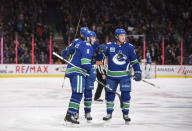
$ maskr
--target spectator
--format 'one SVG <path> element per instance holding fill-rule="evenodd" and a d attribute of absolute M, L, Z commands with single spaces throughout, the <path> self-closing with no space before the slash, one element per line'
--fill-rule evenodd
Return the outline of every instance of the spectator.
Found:
<path fill-rule="evenodd" d="M 151 0 L 139 1 L 141 0 L 125 0 L 121 1 L 113 0 L 108 1 L 106 0 L 99 0 L 90 2 L 83 0 L 56 0 L 52 1 L 48 0 L 13 0 L 11 1 L 1 0 L 0 11 L 0 32 L 4 32 L 4 40 L 8 46 L 4 49 L 7 51 L 14 50 L 14 43 L 15 31 L 19 36 L 19 43 L 24 43 L 26 47 L 30 50 L 30 42 L 31 34 L 36 34 L 37 36 L 35 52 L 40 56 L 42 49 L 46 58 L 48 55 L 48 41 L 50 32 L 53 32 L 52 27 L 54 30 L 54 34 L 62 34 L 64 40 L 67 45 L 67 40 L 72 40 L 74 36 L 80 12 L 82 8 L 82 3 L 84 3 L 84 8 L 81 19 L 80 26 L 87 26 L 92 29 L 97 33 L 99 41 L 103 43 L 106 41 L 113 41 L 112 33 L 116 27 L 126 28 L 130 35 L 145 35 L 147 46 L 150 50 L 154 62 L 161 64 L 161 42 L 164 37 L 165 41 L 165 49 L 169 49 L 166 52 L 168 56 L 171 60 L 165 57 L 165 64 L 179 64 L 180 50 L 177 44 L 182 37 L 185 45 L 184 52 L 185 52 L 184 56 L 186 59 L 192 48 L 191 44 L 192 24 L 192 1 L 188 0 L 181 1 Z M 137 48 L 138 59 L 142 59 L 143 54 L 142 49 L 143 38 L 136 38 L 132 37 L 129 41 L 133 43 Z M 14 53 L 8 52 L 5 56 L 6 62 L 10 63 L 14 63 L 13 56 L 11 60 L 7 56 Z M 41 63 L 40 58 L 36 58 L 37 63 Z M 24 52 L 19 52 L 20 57 Z M 22 47 L 20 47 L 20 51 L 22 51 Z"/>

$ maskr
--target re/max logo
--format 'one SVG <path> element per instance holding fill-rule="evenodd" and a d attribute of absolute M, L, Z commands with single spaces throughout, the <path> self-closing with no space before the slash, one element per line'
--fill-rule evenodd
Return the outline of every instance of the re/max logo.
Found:
<path fill-rule="evenodd" d="M 34 66 L 25 65 L 21 66 L 16 66 L 16 73 L 48 73 L 48 66 Z"/>

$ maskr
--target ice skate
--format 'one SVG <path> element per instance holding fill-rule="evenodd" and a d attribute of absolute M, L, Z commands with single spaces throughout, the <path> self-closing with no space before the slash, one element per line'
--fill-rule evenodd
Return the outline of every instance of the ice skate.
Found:
<path fill-rule="evenodd" d="M 76 113 L 74 117 L 77 121 L 79 118 L 79 113 Z"/>
<path fill-rule="evenodd" d="M 101 99 L 96 99 L 93 101 L 102 102 L 104 101 Z"/>
<path fill-rule="evenodd" d="M 112 118 L 112 114 L 107 114 L 107 116 L 103 117 L 103 120 L 106 121 L 110 120 Z"/>
<path fill-rule="evenodd" d="M 76 120 L 75 117 L 73 115 L 67 114 L 64 119 L 64 121 L 71 123 L 78 124 L 80 124 L 78 120 L 77 122 L 77 118 Z"/>
<path fill-rule="evenodd" d="M 131 120 L 128 115 L 123 115 L 123 120 L 124 118 L 125 122 L 130 122 Z"/>
<path fill-rule="evenodd" d="M 85 113 L 85 117 L 88 121 L 92 120 L 92 117 L 90 113 Z"/>

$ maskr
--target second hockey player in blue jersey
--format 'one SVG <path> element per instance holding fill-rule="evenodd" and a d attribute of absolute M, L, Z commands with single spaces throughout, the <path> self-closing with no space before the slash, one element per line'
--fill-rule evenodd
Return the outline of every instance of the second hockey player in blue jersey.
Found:
<path fill-rule="evenodd" d="M 114 42 L 109 43 L 102 46 L 101 47 L 105 54 L 108 58 L 107 82 L 107 86 L 113 90 L 113 91 L 117 91 L 117 86 L 120 85 L 121 97 L 122 97 L 123 105 L 122 109 L 123 117 L 125 121 L 130 121 L 130 120 L 129 116 L 128 118 L 131 95 L 130 97 L 131 87 L 131 68 L 135 69 L 134 70 L 134 78 L 137 82 L 141 80 L 141 71 L 140 67 L 134 48 L 134 46 L 129 43 L 126 42 L 126 33 L 124 29 L 118 28 L 115 31 L 115 35 L 116 41 Z M 115 93 L 110 91 L 111 90 L 106 90 L 107 114 L 108 115 L 102 118 L 106 121 L 112 118 L 112 114 L 114 105 Z"/>
<path fill-rule="evenodd" d="M 98 44 L 95 43 L 96 39 L 96 33 L 92 31 L 88 30 L 82 34 L 84 34 L 85 41 L 81 41 L 77 39 L 76 38 L 73 42 L 74 46 L 75 44 L 74 48 L 68 49 L 68 53 L 66 50 L 65 52 L 67 53 L 63 53 L 63 57 L 65 57 L 72 54 L 71 61 L 69 61 L 78 67 L 79 67 L 85 70 L 83 71 L 70 65 L 67 66 L 66 75 L 66 76 L 70 78 L 70 81 L 72 89 L 72 94 L 68 109 L 67 114 L 65 118 L 65 121 L 71 122 L 77 124 L 79 124 L 78 120 L 77 122 L 79 110 L 79 104 L 82 98 L 82 97 L 84 93 L 84 104 L 85 118 L 88 120 L 92 120 L 91 113 L 90 115 L 91 110 L 92 98 L 92 91 L 94 88 L 94 82 L 96 78 L 96 71 L 93 65 L 94 65 L 98 55 L 94 55 L 97 51 Z M 90 74 L 88 76 L 85 75 L 84 71 L 85 71 Z"/>
<path fill-rule="evenodd" d="M 94 81 L 95 77 L 94 71 L 92 68 L 92 63 L 91 63 L 93 55 L 93 49 L 91 44 L 87 41 L 80 41 L 76 43 L 75 44 L 75 48 L 74 53 L 73 53 L 71 58 L 70 63 L 74 64 L 76 67 L 73 66 L 69 64 L 67 67 L 66 72 L 66 78 L 67 76 L 70 80 L 71 87 L 72 91 L 72 93 L 69 104 L 66 116 L 65 117 L 65 121 L 70 122 L 75 124 L 79 124 L 79 121 L 77 121 L 76 115 L 79 111 L 79 108 L 80 102 L 83 96 L 86 86 L 86 80 L 89 79 Z M 86 76 L 85 72 L 86 72 L 90 75 L 88 76 Z M 91 37 L 88 35 L 84 37 Z M 79 69 L 80 67 L 82 69 Z M 78 66 L 79 68 L 77 68 Z"/>

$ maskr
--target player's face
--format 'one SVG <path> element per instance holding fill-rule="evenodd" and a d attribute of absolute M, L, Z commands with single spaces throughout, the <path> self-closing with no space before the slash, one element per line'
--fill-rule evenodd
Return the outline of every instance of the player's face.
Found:
<path fill-rule="evenodd" d="M 124 43 L 126 40 L 126 34 L 121 34 L 117 36 L 117 38 L 120 43 Z"/>
<path fill-rule="evenodd" d="M 92 37 L 91 36 L 90 41 L 92 44 L 96 41 L 96 37 Z"/>

